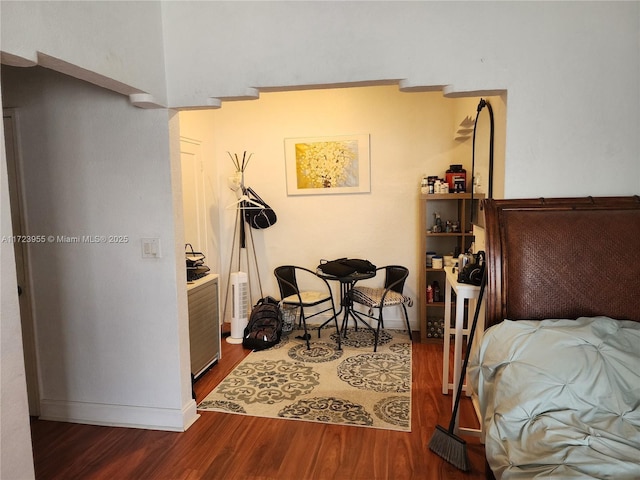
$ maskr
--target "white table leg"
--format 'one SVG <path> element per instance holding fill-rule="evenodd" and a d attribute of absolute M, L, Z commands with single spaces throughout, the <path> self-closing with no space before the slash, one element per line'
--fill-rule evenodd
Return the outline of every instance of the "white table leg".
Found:
<path fill-rule="evenodd" d="M 444 320 L 444 334 L 443 357 L 442 393 L 446 395 L 449 391 L 449 366 L 450 356 L 451 314 L 452 286 L 447 276 L 445 283 L 445 297 Z"/>
<path fill-rule="evenodd" d="M 466 328 L 462 327 L 461 343 L 463 343 L 465 336 L 468 340 L 470 333 L 471 327 L 475 310 L 477 301 L 475 297 L 468 298 L 467 312 L 468 310 L 468 319 Z M 463 385 L 463 390 L 467 396 L 471 396 L 471 390 L 466 381 L 466 375 L 465 377 Z M 461 355 L 461 361 L 465 359 Z M 476 329 L 476 336 L 477 334 L 477 327 Z"/>
<path fill-rule="evenodd" d="M 455 403 L 455 395 L 457 392 L 460 376 L 462 364 L 462 352 L 464 317 L 464 299 L 458 294 L 456 304 L 456 315 L 454 335 L 454 358 L 453 381 L 453 392 L 454 396 L 452 404 L 452 410 Z M 458 416 L 457 414 L 455 424 L 457 430 L 458 422 Z"/>

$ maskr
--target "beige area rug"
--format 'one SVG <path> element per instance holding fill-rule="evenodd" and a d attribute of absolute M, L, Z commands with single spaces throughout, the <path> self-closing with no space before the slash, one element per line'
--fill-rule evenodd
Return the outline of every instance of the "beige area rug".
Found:
<path fill-rule="evenodd" d="M 406 331 L 381 330 L 377 352 L 373 353 L 373 333 L 361 326 L 357 331 L 349 330 L 346 339 L 342 338 L 342 350 L 338 350 L 335 340 L 335 331 L 323 330 L 320 340 L 316 330 L 311 330 L 311 349 L 307 351 L 305 342 L 294 337 L 304 334 L 302 330 L 296 330 L 283 337 L 279 344 L 267 350 L 250 353 L 197 407 L 202 411 L 215 411 L 254 416 L 377 428 L 410 432 L 411 426 L 411 342 Z"/>

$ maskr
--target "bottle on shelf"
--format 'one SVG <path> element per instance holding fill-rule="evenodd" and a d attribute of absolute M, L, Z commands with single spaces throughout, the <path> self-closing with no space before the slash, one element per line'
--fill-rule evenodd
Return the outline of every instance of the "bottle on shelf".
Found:
<path fill-rule="evenodd" d="M 436 279 L 433 283 L 433 288 L 432 286 L 433 294 L 433 302 L 441 302 L 441 295 L 439 283 Z"/>
<path fill-rule="evenodd" d="M 422 194 L 426 194 L 430 193 L 429 190 L 429 186 L 428 177 L 426 174 L 422 176 L 421 183 L 421 192 Z"/>
<path fill-rule="evenodd" d="M 428 268 L 432 268 L 432 260 L 436 253 L 435 251 L 427 251 L 426 254 L 426 267 Z"/>
<path fill-rule="evenodd" d="M 434 212 L 434 224 L 432 228 L 432 232 L 435 233 L 442 233 L 443 231 L 442 220 L 439 212 Z"/>
<path fill-rule="evenodd" d="M 427 303 L 432 303 L 434 302 L 433 289 L 430 284 L 429 286 L 428 284 L 426 294 L 427 299 Z"/>

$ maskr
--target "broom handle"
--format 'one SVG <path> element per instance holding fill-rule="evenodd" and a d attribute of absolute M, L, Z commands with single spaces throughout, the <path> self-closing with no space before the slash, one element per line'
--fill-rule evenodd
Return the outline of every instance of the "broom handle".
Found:
<path fill-rule="evenodd" d="M 453 409 L 448 431 L 452 434 L 454 433 L 456 420 L 465 376 L 475 331 L 486 284 L 487 268 L 485 264 L 485 269 L 480 286 L 480 290 L 472 324 L 468 339 L 467 347 L 458 385 Z"/>

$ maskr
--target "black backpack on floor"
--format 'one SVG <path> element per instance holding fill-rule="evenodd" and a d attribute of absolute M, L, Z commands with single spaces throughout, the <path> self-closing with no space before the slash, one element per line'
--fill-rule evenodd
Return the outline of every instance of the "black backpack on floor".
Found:
<path fill-rule="evenodd" d="M 280 340 L 282 332 L 282 320 L 280 312 L 280 308 L 277 300 L 271 297 L 266 297 L 259 300 L 252 309 L 247 326 L 244 331 L 243 340 L 243 347 L 254 350 L 263 350 L 271 347 L 277 344 Z"/>

